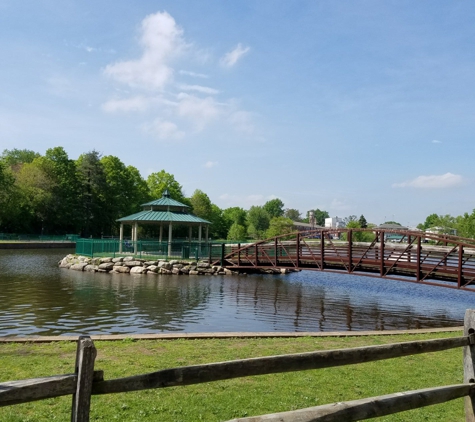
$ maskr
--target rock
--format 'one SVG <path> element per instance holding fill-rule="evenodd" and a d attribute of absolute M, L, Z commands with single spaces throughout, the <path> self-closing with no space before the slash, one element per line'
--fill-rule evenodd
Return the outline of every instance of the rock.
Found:
<path fill-rule="evenodd" d="M 100 264 L 104 263 L 108 263 L 112 262 L 112 258 L 110 257 L 104 257 L 106 258 L 101 258 L 100 260 Z"/>
<path fill-rule="evenodd" d="M 149 265 L 151 266 L 147 267 L 148 272 L 158 273 L 159 267 L 156 265 Z"/>
<path fill-rule="evenodd" d="M 79 264 L 75 264 L 71 265 L 70 269 L 78 271 L 83 271 L 84 269 L 88 264 L 84 263 L 77 263 Z"/>
<path fill-rule="evenodd" d="M 135 266 L 130 269 L 130 273 L 133 274 L 142 274 L 147 272 L 147 271 L 144 267 L 140 266 Z"/>
<path fill-rule="evenodd" d="M 134 259 L 134 257 L 128 256 L 123 258 L 123 262 L 133 261 Z"/>
<path fill-rule="evenodd" d="M 169 270 L 165 268 L 161 267 L 163 268 L 160 268 L 160 274 L 170 274 L 172 273 L 171 270 Z"/>
<path fill-rule="evenodd" d="M 180 268 L 173 267 L 172 272 L 171 270 L 172 274 L 173 274 L 177 275 L 181 273 L 181 272 Z"/>
<path fill-rule="evenodd" d="M 120 263 L 124 260 L 123 259 L 122 257 L 117 257 L 119 258 L 112 258 L 112 262 L 115 263 Z"/>
<path fill-rule="evenodd" d="M 89 264 L 85 266 L 83 270 L 85 271 L 92 272 L 96 272 L 98 268 L 97 266 L 92 264 Z"/>
<path fill-rule="evenodd" d="M 130 267 L 124 266 L 115 266 L 114 268 L 114 272 L 123 273 L 130 273 Z"/>
<path fill-rule="evenodd" d="M 199 271 L 195 270 L 190 270 L 189 273 L 189 275 L 199 275 Z"/>
<path fill-rule="evenodd" d="M 156 266 L 158 262 L 159 261 L 146 261 L 145 260 L 144 265 L 149 266 Z"/>
<path fill-rule="evenodd" d="M 142 267 L 142 262 L 137 260 L 133 260 L 135 261 L 124 261 L 123 264 L 129 267 Z"/>
<path fill-rule="evenodd" d="M 114 267 L 114 263 L 110 261 L 106 261 L 108 262 L 101 263 L 98 267 L 99 270 L 109 271 L 113 269 Z"/>
<path fill-rule="evenodd" d="M 209 268 L 211 267 L 209 263 L 204 262 L 201 262 L 197 263 L 197 268 L 201 268 L 199 269 L 205 268 Z"/>

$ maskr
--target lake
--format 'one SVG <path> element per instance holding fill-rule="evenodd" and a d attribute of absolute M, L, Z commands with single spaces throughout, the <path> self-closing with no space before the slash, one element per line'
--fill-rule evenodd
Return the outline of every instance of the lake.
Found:
<path fill-rule="evenodd" d="M 465 310 L 475 306 L 475 293 L 375 278 L 320 272 L 305 271 L 283 275 L 219 276 L 188 276 L 111 274 L 80 272 L 58 268 L 57 263 L 71 250 L 0 250 L 0 336 L 158 333 L 171 332 L 284 332 L 386 330 L 462 326 Z"/>

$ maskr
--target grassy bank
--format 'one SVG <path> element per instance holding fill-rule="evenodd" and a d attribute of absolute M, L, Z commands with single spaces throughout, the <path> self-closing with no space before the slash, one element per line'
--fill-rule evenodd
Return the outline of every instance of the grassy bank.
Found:
<path fill-rule="evenodd" d="M 336 368 L 252 377 L 196 385 L 92 397 L 91 421 L 222 421 L 234 418 L 296 409 L 413 389 L 459 383 L 463 381 L 462 348 L 447 351 Z M 440 334 L 357 337 L 350 338 L 240 339 L 182 340 L 95 342 L 97 350 L 96 369 L 103 369 L 106 379 L 133 375 L 174 367 L 261 356 L 392 343 L 407 341 L 459 336 L 463 333 L 438 333 Z M 0 381 L 21 379 L 73 372 L 76 344 L 62 342 L 46 344 L 0 344 Z M 71 396 L 0 408 L 0 420 L 6 422 L 68 420 L 70 415 Z M 377 419 L 383 421 L 464 421 L 463 399 Z"/>

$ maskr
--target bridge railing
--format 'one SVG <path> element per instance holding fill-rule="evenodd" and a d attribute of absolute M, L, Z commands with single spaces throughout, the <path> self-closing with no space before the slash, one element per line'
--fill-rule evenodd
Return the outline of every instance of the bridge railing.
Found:
<path fill-rule="evenodd" d="M 294 233 L 291 240 L 288 234 L 242 246 L 233 247 L 229 250 L 223 248 L 221 257 L 215 263 L 245 271 L 249 271 L 271 267 L 343 272 L 359 275 L 365 275 L 402 280 L 468 290 L 474 290 L 475 278 L 475 240 L 402 230 L 356 229 L 318 229 L 311 231 Z M 400 237 L 398 242 L 391 242 L 389 235 L 397 233 Z"/>
<path fill-rule="evenodd" d="M 118 393 L 150 389 L 183 386 L 243 377 L 295 371 L 311 370 L 348 365 L 458 348 L 463 348 L 463 383 L 395 393 L 386 395 L 345 402 L 341 402 L 286 412 L 247 418 L 233 419 L 234 422 L 268 422 L 289 421 L 310 422 L 357 421 L 396 413 L 465 397 L 465 411 L 466 421 L 475 422 L 475 310 L 467 310 L 465 315 L 464 334 L 460 337 L 400 343 L 385 345 L 313 352 L 238 360 L 167 369 L 149 373 L 104 381 L 103 372 L 94 370 L 94 363 L 97 351 L 90 337 L 80 336 L 78 343 L 75 373 L 44 378 L 0 383 L 0 406 L 7 406 L 66 395 L 72 395 L 71 421 L 76 422 L 89 422 L 91 399 L 91 395 Z"/>

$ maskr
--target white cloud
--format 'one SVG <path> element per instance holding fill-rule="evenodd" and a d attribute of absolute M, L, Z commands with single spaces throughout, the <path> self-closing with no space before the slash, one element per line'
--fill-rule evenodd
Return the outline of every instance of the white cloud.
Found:
<path fill-rule="evenodd" d="M 229 120 L 234 127 L 240 131 L 250 134 L 254 132 L 254 126 L 252 122 L 252 114 L 248 112 L 244 111 L 236 111 L 229 116 Z"/>
<path fill-rule="evenodd" d="M 203 99 L 195 96 L 181 93 L 178 97 L 179 98 L 178 111 L 178 115 L 191 119 L 194 123 L 197 130 L 202 130 L 208 123 L 217 118 L 220 113 L 220 106 L 213 98 L 209 97 Z"/>
<path fill-rule="evenodd" d="M 187 91 L 194 91 L 210 95 L 215 95 L 219 93 L 219 91 L 213 88 L 197 85 L 188 85 L 184 84 L 186 85 L 181 85 L 178 87 L 182 90 Z"/>
<path fill-rule="evenodd" d="M 235 65 L 244 55 L 250 51 L 250 47 L 245 47 L 244 49 L 240 42 L 233 50 L 225 54 L 222 58 L 220 62 L 222 66 L 227 67 L 231 67 Z"/>
<path fill-rule="evenodd" d="M 144 111 L 148 109 L 150 105 L 151 99 L 140 96 L 125 99 L 110 100 L 102 105 L 102 109 L 107 112 L 113 112 L 122 111 L 126 112 L 131 111 Z"/>
<path fill-rule="evenodd" d="M 442 142 L 443 141 L 436 140 L 432 140 L 432 143 L 437 144 L 441 144 Z"/>
<path fill-rule="evenodd" d="M 158 118 L 151 123 L 149 123 L 143 126 L 143 130 L 148 133 L 152 134 L 162 140 L 177 140 L 182 139 L 185 135 L 184 131 L 180 131 L 175 123 L 168 121 L 164 121 Z"/>
<path fill-rule="evenodd" d="M 460 185 L 464 183 L 464 178 L 460 175 L 456 175 L 449 172 L 442 175 L 419 176 L 412 180 L 400 183 L 396 183 L 391 186 L 394 188 L 403 188 L 408 187 L 412 188 L 433 189 L 437 189 L 450 188 L 455 187 Z"/>
<path fill-rule="evenodd" d="M 173 75 L 173 70 L 170 66 L 170 62 L 186 48 L 186 45 L 183 38 L 183 30 L 176 23 L 172 16 L 166 12 L 160 13 L 161 12 L 147 16 L 142 22 L 140 40 L 143 50 L 143 54 L 138 60 L 124 61 L 109 65 L 105 68 L 104 73 L 116 80 L 135 87 L 140 87 L 148 89 L 163 89 L 167 83 L 171 82 Z"/>
<path fill-rule="evenodd" d="M 348 211 L 351 207 L 343 201 L 338 199 L 333 199 L 330 205 L 331 210 L 338 211 Z"/>
<path fill-rule="evenodd" d="M 204 165 L 204 167 L 209 168 L 215 167 L 218 163 L 219 162 L 213 161 L 207 161 Z"/>
<path fill-rule="evenodd" d="M 181 70 L 180 69 L 179 74 L 184 75 L 200 78 L 208 78 L 208 75 L 194 72 L 190 71 Z"/>

